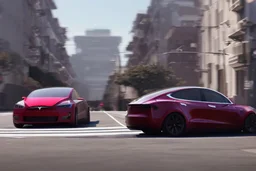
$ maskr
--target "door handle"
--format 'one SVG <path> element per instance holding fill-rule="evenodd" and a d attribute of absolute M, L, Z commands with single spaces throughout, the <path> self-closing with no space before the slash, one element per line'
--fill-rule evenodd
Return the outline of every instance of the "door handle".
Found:
<path fill-rule="evenodd" d="M 207 105 L 212 108 L 216 108 L 216 106 L 214 105 Z"/>
<path fill-rule="evenodd" d="M 184 103 L 180 103 L 180 105 L 184 106 L 188 106 Z"/>

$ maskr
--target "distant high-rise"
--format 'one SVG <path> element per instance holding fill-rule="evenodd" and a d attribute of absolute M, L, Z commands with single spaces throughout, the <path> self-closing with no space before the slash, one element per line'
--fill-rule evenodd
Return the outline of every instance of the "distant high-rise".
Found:
<path fill-rule="evenodd" d="M 71 59 L 74 68 L 80 80 L 87 84 L 89 90 L 89 94 L 85 98 L 90 101 L 102 100 L 105 89 L 108 79 L 109 75 L 111 75 L 116 67 L 115 61 L 119 53 L 119 46 L 121 42 L 121 37 L 117 36 L 112 36 L 110 30 L 106 29 L 97 29 L 93 30 L 87 30 L 84 36 L 75 36 L 74 41 L 76 45 L 76 53 Z"/>

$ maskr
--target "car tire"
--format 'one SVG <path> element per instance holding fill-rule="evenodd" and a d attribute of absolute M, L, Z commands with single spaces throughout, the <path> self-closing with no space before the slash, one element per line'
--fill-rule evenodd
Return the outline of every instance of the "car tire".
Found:
<path fill-rule="evenodd" d="M 168 115 L 164 121 L 163 128 L 163 132 L 167 135 L 173 137 L 177 137 L 181 136 L 185 133 L 186 127 L 186 121 L 182 114 L 178 113 L 173 113 L 169 115 Z"/>
<path fill-rule="evenodd" d="M 247 133 L 256 133 L 256 114 L 250 114 L 250 116 L 249 114 L 245 120 L 244 125 L 244 131 Z"/>
<path fill-rule="evenodd" d="M 87 112 L 88 116 L 86 120 L 86 124 L 90 124 L 90 109 L 89 107 Z"/>
<path fill-rule="evenodd" d="M 14 128 L 23 128 L 24 126 L 24 124 L 18 124 L 14 123 L 12 124 L 16 127 Z"/>
<path fill-rule="evenodd" d="M 78 117 L 77 114 L 77 110 L 75 110 L 74 116 L 74 120 L 72 124 L 73 127 L 78 127 L 79 125 Z"/>
<path fill-rule="evenodd" d="M 90 124 L 90 109 L 88 107 L 87 112 L 88 117 L 87 115 L 83 120 L 83 124 L 85 125 Z"/>

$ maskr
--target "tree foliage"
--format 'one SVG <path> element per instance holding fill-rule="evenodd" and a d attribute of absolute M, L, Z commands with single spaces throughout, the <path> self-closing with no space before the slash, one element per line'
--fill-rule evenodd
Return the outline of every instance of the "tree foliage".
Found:
<path fill-rule="evenodd" d="M 124 73 L 117 76 L 117 78 L 115 82 L 120 85 L 129 86 L 135 88 L 137 91 L 139 96 L 161 89 L 166 88 L 182 85 L 184 82 L 180 79 L 176 77 L 172 69 L 170 68 L 166 69 L 159 65 L 140 65 L 129 68 L 125 73 Z"/>

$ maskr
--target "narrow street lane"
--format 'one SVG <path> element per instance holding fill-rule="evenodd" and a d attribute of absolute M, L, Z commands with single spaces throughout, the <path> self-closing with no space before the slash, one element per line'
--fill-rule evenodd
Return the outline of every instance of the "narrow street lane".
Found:
<path fill-rule="evenodd" d="M 138 170 L 157 171 L 155 170 L 168 171 L 172 170 L 181 171 L 194 169 L 198 171 L 216 171 L 253 170 L 256 166 L 255 137 L 228 137 L 195 138 L 143 138 L 135 137 L 133 138 L 37 138 L 15 139 L 0 139 L 1 147 L 0 157 L 1 157 L 0 163 L 1 167 L 9 171 L 23 170 L 52 171 L 63 171 L 78 170 L 88 170 L 92 171 L 109 170 L 120 170 L 125 171 Z"/>

